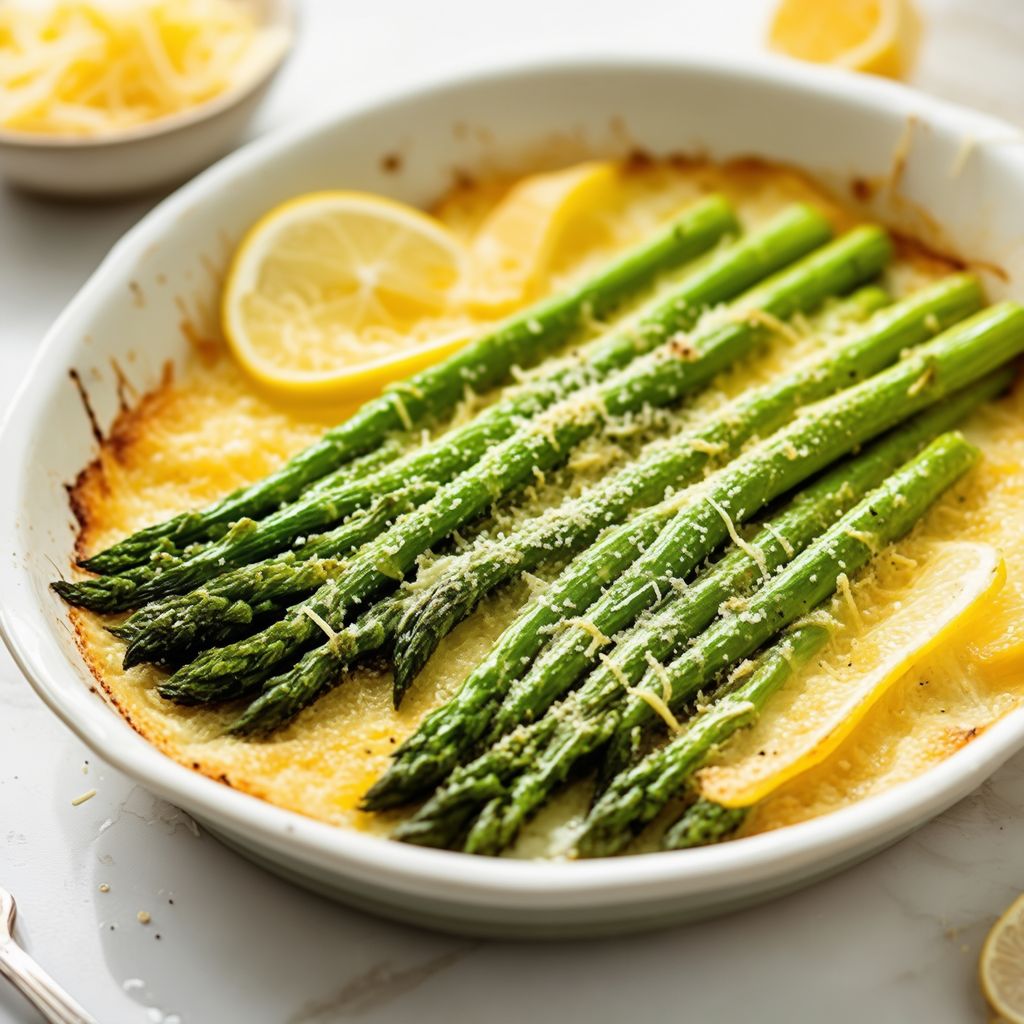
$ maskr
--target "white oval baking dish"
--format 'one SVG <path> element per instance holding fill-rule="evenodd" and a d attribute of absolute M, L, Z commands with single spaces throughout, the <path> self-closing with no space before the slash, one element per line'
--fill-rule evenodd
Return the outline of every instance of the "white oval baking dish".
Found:
<path fill-rule="evenodd" d="M 638 929 L 716 913 L 805 884 L 884 847 L 963 797 L 1024 743 L 1024 710 L 1010 715 L 923 777 L 840 812 L 790 828 L 713 848 L 581 863 L 537 863 L 486 859 L 404 846 L 309 821 L 191 772 L 155 750 L 97 695 L 67 623 L 65 607 L 46 588 L 57 566 L 67 566 L 75 532 L 63 486 L 96 454 L 93 434 L 68 372 L 74 368 L 86 384 L 100 428 L 109 425 L 119 408 L 118 364 L 139 392 L 156 385 L 164 363 L 185 358 L 181 303 L 196 316 L 217 294 L 214 274 L 243 229 L 268 207 L 301 191 L 336 187 L 364 188 L 422 204 L 441 194 L 454 175 L 497 165 L 516 170 L 587 154 L 617 155 L 633 149 L 727 157 L 756 156 L 798 165 L 832 189 L 870 198 L 872 213 L 949 251 L 1002 269 L 988 279 L 994 295 L 1024 296 L 1024 138 L 1005 125 L 885 82 L 781 62 L 590 60 L 522 66 L 436 85 L 262 140 L 227 158 L 161 204 L 118 244 L 50 330 L 9 414 L 0 439 L 0 477 L 6 482 L 0 529 L 4 560 L 0 585 L 0 628 L 12 654 L 43 700 L 97 753 L 146 787 L 187 810 L 226 842 L 273 870 L 340 899 L 406 921 L 483 935 L 554 937 Z"/>

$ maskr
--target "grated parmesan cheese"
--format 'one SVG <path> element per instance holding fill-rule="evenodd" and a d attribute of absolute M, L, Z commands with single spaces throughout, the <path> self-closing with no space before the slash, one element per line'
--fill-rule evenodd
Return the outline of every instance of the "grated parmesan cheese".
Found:
<path fill-rule="evenodd" d="M 849 579 L 846 573 L 844 572 L 837 577 L 836 582 L 838 592 L 848 609 L 850 617 L 858 633 L 863 632 L 863 620 L 856 604 Z"/>
<path fill-rule="evenodd" d="M 566 628 L 579 628 L 592 637 L 592 643 L 587 651 L 587 656 L 592 657 L 597 651 L 599 647 L 605 646 L 612 641 L 593 623 L 582 617 L 566 618 L 563 623 Z"/>
<path fill-rule="evenodd" d="M 323 631 L 329 640 L 333 641 L 337 637 L 337 633 L 323 617 L 312 608 L 308 606 L 303 606 L 301 611 Z"/>
<path fill-rule="evenodd" d="M 663 698 L 646 688 L 631 686 L 627 678 L 619 667 L 609 658 L 602 653 L 599 657 L 604 665 L 620 683 L 627 694 L 635 697 L 647 703 L 656 714 L 663 720 L 670 731 L 675 734 L 681 732 L 683 727 L 672 712 Z"/>
<path fill-rule="evenodd" d="M 139 0 L 133 3 L 91 3 L 86 0 L 70 0 L 42 6 L 19 0 L 0 7 L 0 125 L 12 130 L 41 134 L 85 137 L 109 135 L 175 114 L 209 101 L 257 73 L 279 57 L 287 43 L 286 29 L 260 27 L 248 6 L 223 0 Z"/>
<path fill-rule="evenodd" d="M 767 580 L 769 576 L 766 559 L 762 551 L 742 538 L 739 534 L 731 517 L 724 507 L 707 495 L 706 500 L 722 518 L 731 539 L 736 546 L 747 554 L 756 564 L 763 579 Z"/>

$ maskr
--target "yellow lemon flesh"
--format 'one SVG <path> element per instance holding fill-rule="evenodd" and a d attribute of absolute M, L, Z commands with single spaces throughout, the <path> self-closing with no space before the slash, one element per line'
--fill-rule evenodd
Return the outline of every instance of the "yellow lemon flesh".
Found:
<path fill-rule="evenodd" d="M 992 1009 L 1008 1024 L 1024 1024 L 1024 895 L 1021 895 L 1003 914 L 992 928 L 982 949 L 979 965 L 979 974 L 983 992 Z"/>
<path fill-rule="evenodd" d="M 705 769 L 700 776 L 701 791 L 706 798 L 729 807 L 748 807 L 761 800 L 784 783 L 823 761 L 850 733 L 887 689 L 940 643 L 948 640 L 963 629 L 975 612 L 994 597 L 1005 581 L 1005 565 L 997 549 L 985 543 L 950 542 L 939 545 L 923 567 L 892 599 L 883 612 L 861 630 L 842 659 L 829 659 L 827 650 L 820 660 L 779 694 L 753 728 L 735 739 L 721 764 Z"/>
<path fill-rule="evenodd" d="M 453 296 L 463 278 L 466 256 L 463 245 L 443 225 L 418 210 L 381 197 L 356 192 L 340 191 L 307 194 L 272 209 L 246 234 L 233 259 L 223 293 L 221 311 L 223 332 L 237 359 L 252 376 L 271 389 L 294 396 L 361 397 L 438 360 L 465 342 L 471 331 L 471 320 L 456 313 Z"/>
<path fill-rule="evenodd" d="M 911 0 L 783 0 L 775 14 L 769 32 L 769 44 L 774 50 L 799 59 L 896 78 L 904 77 L 913 62 L 920 38 L 921 22 Z"/>
<path fill-rule="evenodd" d="M 616 177 L 615 165 L 605 162 L 589 162 L 555 172 L 530 176 L 516 184 L 481 224 L 471 242 L 471 264 L 466 288 L 468 303 L 475 311 L 488 316 L 501 315 L 535 297 L 540 283 L 567 229 L 576 218 L 602 204 L 610 196 Z"/>

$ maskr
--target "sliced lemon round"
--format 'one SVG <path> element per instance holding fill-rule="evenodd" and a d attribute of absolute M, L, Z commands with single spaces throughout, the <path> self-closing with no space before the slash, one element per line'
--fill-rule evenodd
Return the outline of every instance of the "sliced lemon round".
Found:
<path fill-rule="evenodd" d="M 299 396 L 339 394 L 359 397 L 438 360 L 465 342 L 470 332 L 470 318 L 458 312 L 455 295 L 464 276 L 466 255 L 463 245 L 441 223 L 415 209 L 381 197 L 357 192 L 341 191 L 306 194 L 274 208 L 250 229 L 233 257 L 223 292 L 221 311 L 223 332 L 235 356 L 250 374 L 269 388 Z"/>
<path fill-rule="evenodd" d="M 475 311 L 488 316 L 501 315 L 533 298 L 565 232 L 575 218 L 599 205 L 609 197 L 616 175 L 615 165 L 607 162 L 588 162 L 554 172 L 530 176 L 518 182 L 494 208 L 479 227 L 471 243 L 471 264 L 466 285 L 467 302 Z"/>
<path fill-rule="evenodd" d="M 1009 1024 L 1024 1024 L 1024 894 L 1007 909 L 992 928 L 982 948 L 979 964 L 979 973 L 982 990 L 992 1009 Z"/>
<path fill-rule="evenodd" d="M 892 684 L 941 643 L 957 637 L 1004 584 L 1006 567 L 998 550 L 990 545 L 970 542 L 950 542 L 939 545 L 920 571 L 899 591 L 887 595 L 885 606 L 858 634 L 840 659 L 824 658 L 799 676 L 782 692 L 752 729 L 736 737 L 720 764 L 704 769 L 699 778 L 704 797 L 729 807 L 746 807 L 758 802 L 786 782 L 824 760 L 847 737 Z"/>
<path fill-rule="evenodd" d="M 896 78 L 904 77 L 912 64 L 920 41 L 921 19 L 910 0 L 782 0 L 774 16 L 769 32 L 769 44 L 772 49 L 796 58 Z"/>

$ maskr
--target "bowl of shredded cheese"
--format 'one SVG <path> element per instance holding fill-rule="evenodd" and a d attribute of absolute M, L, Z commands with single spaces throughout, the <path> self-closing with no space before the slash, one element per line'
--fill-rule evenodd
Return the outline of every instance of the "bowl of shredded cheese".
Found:
<path fill-rule="evenodd" d="M 294 36 L 293 6 L 285 0 L 13 0 L 0 6 L 0 171 L 10 182 L 41 192 L 71 196 L 108 196 L 156 189 L 178 183 L 227 151 L 237 141 L 288 52 Z"/>

